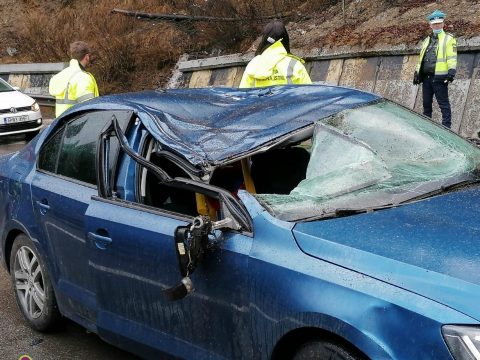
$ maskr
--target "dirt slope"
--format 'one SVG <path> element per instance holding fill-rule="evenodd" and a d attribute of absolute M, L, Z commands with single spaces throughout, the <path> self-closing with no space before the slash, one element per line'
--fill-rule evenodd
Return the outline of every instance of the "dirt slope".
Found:
<path fill-rule="evenodd" d="M 417 0 L 389 1 L 357 0 L 356 1 L 347 2 L 344 18 L 340 3 L 331 7 L 326 11 L 313 13 L 310 20 L 290 24 L 292 39 L 295 48 L 299 48 L 307 51 L 313 48 L 334 48 L 342 46 L 358 46 L 365 49 L 375 46 L 384 48 L 390 45 L 408 44 L 415 44 L 429 34 L 430 29 L 425 19 L 428 14 L 439 8 L 447 13 L 446 26 L 446 31 L 468 38 L 480 34 L 480 1 L 466 0 L 453 0 L 433 1 Z"/>

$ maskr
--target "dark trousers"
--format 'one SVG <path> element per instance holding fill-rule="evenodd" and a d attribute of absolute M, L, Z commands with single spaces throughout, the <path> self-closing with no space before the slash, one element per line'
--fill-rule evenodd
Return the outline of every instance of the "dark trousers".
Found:
<path fill-rule="evenodd" d="M 443 80 L 434 80 L 434 76 L 425 76 L 423 79 L 423 114 L 431 118 L 432 116 L 432 109 L 433 97 L 435 94 L 435 97 L 441 110 L 442 116 L 442 125 L 443 125 L 449 128 L 451 127 L 451 108 L 448 95 L 448 82 L 444 82 Z"/>

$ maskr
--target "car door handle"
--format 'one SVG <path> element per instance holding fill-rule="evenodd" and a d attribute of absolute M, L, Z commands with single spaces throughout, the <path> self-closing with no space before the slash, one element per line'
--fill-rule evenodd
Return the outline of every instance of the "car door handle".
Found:
<path fill-rule="evenodd" d="M 41 201 L 37 201 L 36 203 L 40 209 L 40 213 L 43 215 L 45 215 L 48 210 L 50 210 L 50 206 L 48 205 L 48 201 L 45 199 Z"/>
<path fill-rule="evenodd" d="M 106 236 L 99 235 L 92 232 L 88 232 L 88 237 L 89 239 L 95 246 L 96 247 L 101 250 L 105 250 L 107 246 L 111 244 L 112 243 L 112 239 L 110 237 Z"/>

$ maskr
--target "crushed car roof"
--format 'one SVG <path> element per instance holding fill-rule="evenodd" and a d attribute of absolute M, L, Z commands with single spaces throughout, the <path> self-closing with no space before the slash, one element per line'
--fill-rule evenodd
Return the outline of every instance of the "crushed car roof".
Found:
<path fill-rule="evenodd" d="M 304 128 L 325 117 L 379 99 L 377 95 L 349 88 L 320 85 L 307 85 L 305 86 L 283 86 L 253 89 L 221 88 L 174 89 L 140 92 L 100 97 L 76 106 L 75 110 L 108 109 L 132 109 L 138 113 L 142 121 L 155 138 L 165 147 L 179 154 L 195 165 L 204 164 L 216 165 L 249 152 L 297 130 Z"/>

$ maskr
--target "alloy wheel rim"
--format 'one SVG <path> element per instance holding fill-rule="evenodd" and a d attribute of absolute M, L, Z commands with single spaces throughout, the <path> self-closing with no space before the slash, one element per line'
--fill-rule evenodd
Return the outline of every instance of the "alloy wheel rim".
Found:
<path fill-rule="evenodd" d="M 45 294 L 44 277 L 37 257 L 31 249 L 26 246 L 22 246 L 17 252 L 15 259 L 14 269 L 15 287 L 20 304 L 25 312 L 32 318 L 35 319 L 39 317 L 43 312 L 45 304 Z"/>

